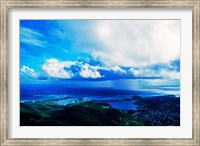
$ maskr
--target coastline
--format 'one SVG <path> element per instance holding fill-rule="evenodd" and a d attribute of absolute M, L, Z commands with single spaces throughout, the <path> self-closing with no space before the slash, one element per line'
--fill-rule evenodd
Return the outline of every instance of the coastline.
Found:
<path fill-rule="evenodd" d="M 170 95 L 149 97 L 133 96 L 128 95 L 124 97 L 112 99 L 102 100 L 88 100 L 88 98 L 78 98 L 67 104 L 60 104 L 59 102 L 65 101 L 65 102 L 76 98 L 70 97 L 58 98 L 45 100 L 33 101 L 26 102 L 20 103 L 20 126 L 180 126 L 180 98 Z M 133 109 L 121 109 L 113 107 L 109 102 L 130 102 L 137 108 Z"/>

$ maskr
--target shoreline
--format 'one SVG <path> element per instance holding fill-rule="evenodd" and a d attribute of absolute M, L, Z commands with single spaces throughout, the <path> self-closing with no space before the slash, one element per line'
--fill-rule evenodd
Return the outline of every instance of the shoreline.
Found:
<path fill-rule="evenodd" d="M 112 98 L 112 101 L 116 102 L 123 102 L 121 101 L 130 102 L 138 107 L 134 110 L 125 110 L 114 108 L 109 104 L 105 101 L 96 102 L 91 100 L 86 101 L 82 100 L 69 104 L 64 105 L 55 103 L 56 102 L 69 99 L 73 97 L 66 97 L 62 99 L 55 99 L 31 102 L 20 102 L 20 126 L 46 126 L 44 125 L 52 126 L 71 126 L 69 125 L 78 126 L 132 126 L 180 126 L 180 98 L 173 96 L 156 96 L 147 98 L 147 97 L 134 96 L 130 97 L 126 98 L 120 100 L 114 101 Z"/>

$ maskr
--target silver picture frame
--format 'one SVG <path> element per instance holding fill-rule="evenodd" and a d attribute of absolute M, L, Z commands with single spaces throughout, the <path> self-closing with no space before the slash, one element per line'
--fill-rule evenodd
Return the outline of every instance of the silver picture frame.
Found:
<path fill-rule="evenodd" d="M 182 145 L 199 146 L 200 144 L 200 1 L 198 0 L 143 0 L 142 1 L 138 0 L 95 0 L 55 0 L 1 0 L 0 11 L 1 18 L 0 21 L 0 74 L 0 92 L 1 96 L 0 101 L 0 144 L 3 146 L 18 145 L 22 146 L 35 145 L 40 145 L 44 146 L 49 145 L 58 145 L 60 146 L 69 145 L 123 145 L 123 146 L 128 145 L 176 145 L 184 146 Z M 9 112 L 8 103 L 8 90 L 9 86 L 8 81 L 8 67 L 9 63 L 8 48 L 8 18 L 9 10 L 13 8 L 70 8 L 88 8 L 86 7 L 94 8 L 162 8 L 188 8 L 192 9 L 192 32 L 193 39 L 192 37 L 193 48 L 192 52 L 193 56 L 193 64 L 192 68 L 193 76 L 192 90 L 193 94 L 192 118 L 192 138 L 140 138 L 142 139 L 134 138 L 96 138 L 97 139 L 91 138 L 63 138 L 59 139 L 51 138 L 24 138 L 14 139 L 8 137 L 8 110 Z"/>

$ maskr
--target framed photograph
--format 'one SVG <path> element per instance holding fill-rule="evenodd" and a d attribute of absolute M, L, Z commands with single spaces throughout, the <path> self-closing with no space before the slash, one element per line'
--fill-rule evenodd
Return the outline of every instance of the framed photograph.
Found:
<path fill-rule="evenodd" d="M 2 146 L 17 145 L 133 145 L 200 145 L 200 123 L 199 76 L 200 40 L 199 32 L 200 4 L 198 0 L 154 1 L 75 1 L 62 0 L 40 1 L 7 0 L 1 2 L 1 87 L 1 109 L 0 113 L 1 131 L 0 142 Z"/>

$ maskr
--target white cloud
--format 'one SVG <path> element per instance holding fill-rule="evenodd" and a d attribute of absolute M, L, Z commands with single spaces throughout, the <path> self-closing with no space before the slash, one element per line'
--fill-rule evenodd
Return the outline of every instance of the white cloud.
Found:
<path fill-rule="evenodd" d="M 42 68 L 46 73 L 49 77 L 64 79 L 67 79 L 79 77 L 90 79 L 94 79 L 106 77 L 105 78 L 112 76 L 114 74 L 118 74 L 122 75 L 122 73 L 124 77 L 128 77 L 133 78 L 131 77 L 142 78 L 155 78 L 176 79 L 180 79 L 180 72 L 166 68 L 160 68 L 159 70 L 155 70 L 154 68 L 146 66 L 145 67 L 135 68 L 133 67 L 124 69 L 118 66 L 112 66 L 108 67 L 104 66 L 105 67 L 99 66 L 93 66 L 87 63 L 75 61 L 58 61 L 57 59 L 51 58 L 53 59 L 49 59 L 43 64 Z M 34 70 L 26 67 L 26 70 L 33 74 Z M 23 67 L 21 70 L 24 71 Z"/>
<path fill-rule="evenodd" d="M 132 66 L 136 67 L 160 63 L 169 63 L 169 61 L 176 59 L 180 57 L 180 20 L 101 20 L 97 21 L 93 26 L 94 37 L 97 42 L 103 46 L 92 50 L 88 50 L 93 56 L 99 59 L 108 66 L 114 66 L 112 65 L 123 66 Z"/>
<path fill-rule="evenodd" d="M 170 71 L 166 69 L 157 70 L 157 71 L 147 67 L 148 68 L 139 68 L 141 69 L 130 68 L 129 70 L 134 76 L 135 77 L 150 78 L 158 78 L 173 79 L 180 79 L 180 72 L 174 71 Z"/>
<path fill-rule="evenodd" d="M 35 69 L 30 68 L 27 66 L 23 65 L 23 67 L 19 70 L 21 71 L 21 75 L 28 76 L 28 77 L 37 78 L 38 76 L 38 74 L 33 70 Z"/>
<path fill-rule="evenodd" d="M 36 30 L 31 29 L 23 27 L 20 27 L 20 41 L 24 43 L 24 44 L 36 46 L 43 47 L 45 47 L 45 45 L 47 42 L 45 40 L 46 37 L 42 34 Z"/>
<path fill-rule="evenodd" d="M 79 74 L 81 74 L 79 75 L 85 78 L 101 78 L 102 77 L 100 73 L 99 71 L 98 73 L 97 69 L 100 67 L 95 66 L 91 66 L 88 64 L 84 64 L 81 68 L 81 70 Z"/>
<path fill-rule="evenodd" d="M 180 72 L 175 71 L 171 71 L 163 70 L 160 72 L 160 75 L 166 77 L 164 78 L 175 79 L 180 79 Z"/>
<path fill-rule="evenodd" d="M 102 77 L 99 71 L 97 71 L 101 68 L 98 66 L 92 66 L 86 63 L 87 64 L 83 64 L 82 62 L 73 61 L 75 62 L 69 61 L 62 61 L 64 62 L 59 61 L 56 59 L 53 58 L 48 60 L 43 64 L 42 68 L 47 74 L 47 75 L 51 77 L 65 79 L 69 79 L 75 77 L 77 75 L 75 71 L 74 73 L 71 69 L 71 66 L 74 65 L 76 66 L 74 67 L 81 70 L 78 72 L 78 76 L 79 75 L 84 78 L 100 78 Z"/>
<path fill-rule="evenodd" d="M 140 72 L 139 70 L 134 68 L 130 68 L 129 70 L 134 76 L 139 77 L 141 73 Z"/>
<path fill-rule="evenodd" d="M 57 78 L 66 79 L 72 78 L 74 76 L 73 72 L 69 70 L 65 70 L 65 68 L 70 68 L 72 64 L 73 65 L 76 63 L 74 62 L 67 61 L 65 62 L 61 62 L 55 59 L 51 59 L 47 60 L 43 65 L 42 68 L 48 75 L 48 76 Z"/>
<path fill-rule="evenodd" d="M 114 66 L 109 68 L 111 69 L 111 70 L 115 72 L 125 73 L 127 72 L 120 67 L 118 66 Z"/>

